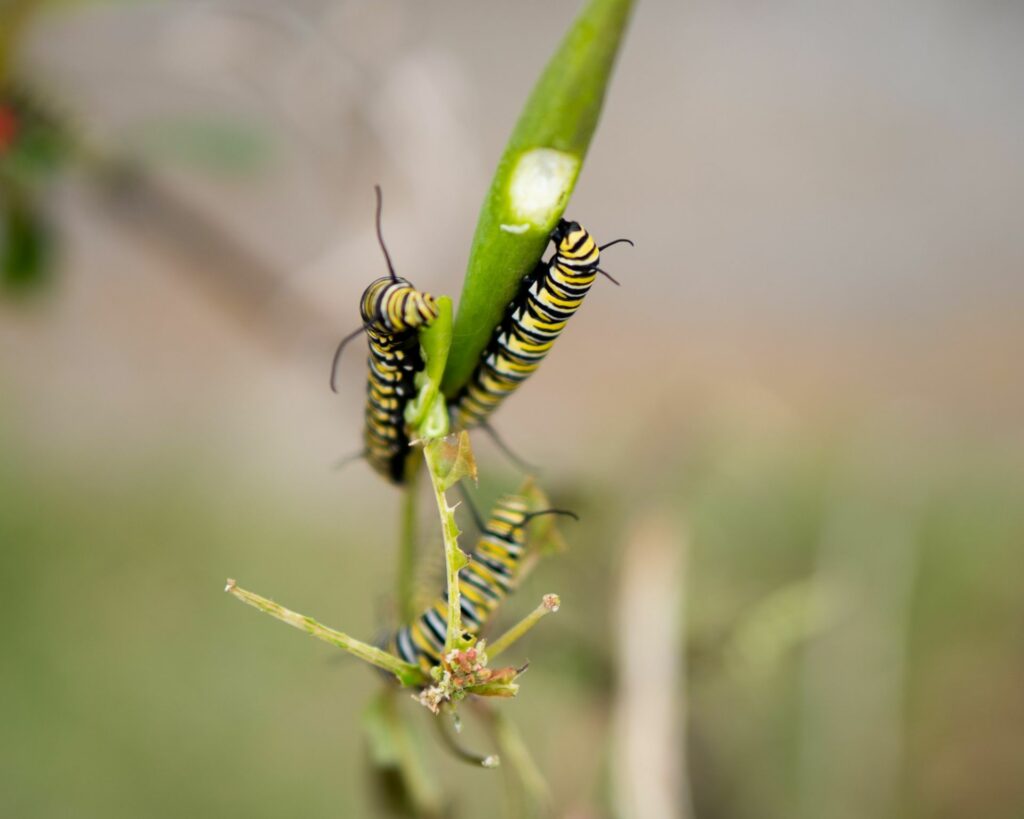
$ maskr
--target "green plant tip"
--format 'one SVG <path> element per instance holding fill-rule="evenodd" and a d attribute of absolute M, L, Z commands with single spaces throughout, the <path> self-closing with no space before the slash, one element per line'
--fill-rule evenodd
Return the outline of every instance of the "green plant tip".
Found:
<path fill-rule="evenodd" d="M 452 344 L 441 388 L 450 401 L 456 398 L 471 376 L 507 305 L 543 256 L 548 243 L 548 237 L 568 203 L 596 127 L 611 75 L 634 0 L 587 0 L 534 87 L 509 138 L 481 210 L 467 265 L 467 272 L 452 333 Z"/>

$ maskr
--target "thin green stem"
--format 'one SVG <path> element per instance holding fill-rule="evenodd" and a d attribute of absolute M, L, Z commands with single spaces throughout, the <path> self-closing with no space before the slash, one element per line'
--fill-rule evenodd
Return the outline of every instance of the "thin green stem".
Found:
<path fill-rule="evenodd" d="M 558 611 L 560 604 L 559 595 L 549 594 L 544 596 L 540 605 L 532 612 L 498 638 L 491 644 L 487 646 L 488 661 L 491 662 L 533 628 L 539 620 L 551 613 Z"/>
<path fill-rule="evenodd" d="M 452 338 L 453 309 L 451 299 L 446 296 L 439 296 L 436 301 L 438 312 L 437 318 L 430 324 L 420 329 L 419 339 L 425 364 L 423 370 L 417 374 L 416 382 L 418 393 L 405 409 L 405 419 L 418 438 L 440 437 L 447 434 L 447 414 L 443 400 L 438 401 L 442 379 L 446 366 Z M 432 418 L 431 414 L 437 414 L 440 407 L 440 418 Z"/>
<path fill-rule="evenodd" d="M 416 534 L 419 470 L 410 470 L 404 488 L 397 576 L 397 598 L 400 619 L 402 623 L 410 623 L 415 615 L 415 600 Z"/>
<path fill-rule="evenodd" d="M 323 625 L 312 618 L 292 611 L 271 600 L 237 586 L 234 580 L 228 579 L 225 590 L 241 601 L 319 639 L 341 648 L 368 663 L 393 674 L 404 686 L 419 686 L 427 682 L 424 673 L 416 666 L 406 663 L 389 653 Z"/>
<path fill-rule="evenodd" d="M 500 760 L 499 756 L 482 754 L 469 750 L 463 746 L 455 735 L 456 731 L 453 723 L 454 713 L 442 713 L 434 720 L 441 741 L 444 746 L 455 758 L 474 766 L 488 768 L 494 768 L 499 766 Z"/>
<path fill-rule="evenodd" d="M 400 771 L 412 802 L 424 816 L 440 816 L 441 795 L 436 783 L 436 778 L 426 769 L 420 748 L 409 724 L 397 711 L 392 701 L 388 716 L 396 747 Z"/>
<path fill-rule="evenodd" d="M 454 515 L 454 508 L 448 505 L 445 493 L 451 469 L 446 469 L 442 449 L 447 443 L 443 439 L 427 443 L 424 448 L 424 454 L 442 524 L 442 531 L 445 553 L 446 574 L 448 591 L 448 617 L 445 649 L 446 653 L 458 647 L 462 635 L 460 593 L 458 571 L 469 562 L 467 558 L 459 549 L 457 542 L 459 532 Z"/>

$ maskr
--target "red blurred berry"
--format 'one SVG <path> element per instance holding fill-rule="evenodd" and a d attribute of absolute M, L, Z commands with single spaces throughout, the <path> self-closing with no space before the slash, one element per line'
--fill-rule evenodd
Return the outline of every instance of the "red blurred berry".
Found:
<path fill-rule="evenodd" d="M 0 151 L 6 151 L 13 143 L 17 134 L 18 124 L 16 116 L 12 110 L 6 105 L 0 105 Z"/>

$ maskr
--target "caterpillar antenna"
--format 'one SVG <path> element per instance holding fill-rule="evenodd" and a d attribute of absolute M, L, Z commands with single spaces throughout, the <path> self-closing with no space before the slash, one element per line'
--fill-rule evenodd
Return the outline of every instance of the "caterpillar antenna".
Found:
<path fill-rule="evenodd" d="M 613 283 L 617 286 L 620 286 L 620 282 L 613 277 L 606 271 L 598 267 L 596 270 L 607 278 Z"/>
<path fill-rule="evenodd" d="M 386 261 L 390 276 L 396 282 L 398 278 L 393 266 L 391 258 L 387 249 L 383 238 L 381 225 L 382 219 L 382 193 L 380 185 L 374 185 L 376 196 L 376 230 L 379 243 Z"/>
<path fill-rule="evenodd" d="M 550 508 L 552 509 L 541 510 L 529 513 L 524 518 L 524 524 L 536 517 L 549 514 L 560 515 L 570 517 L 577 522 L 581 519 L 578 514 L 569 510 Z"/>
<path fill-rule="evenodd" d="M 598 247 L 599 251 L 603 251 L 607 248 L 620 243 L 627 243 L 632 247 L 636 247 L 633 241 L 627 238 L 619 238 Z"/>

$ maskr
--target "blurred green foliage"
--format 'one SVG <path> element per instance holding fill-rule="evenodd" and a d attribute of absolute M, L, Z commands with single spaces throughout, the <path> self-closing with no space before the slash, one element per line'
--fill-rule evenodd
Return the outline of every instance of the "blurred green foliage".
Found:
<path fill-rule="evenodd" d="M 44 196 L 59 170 L 66 164 L 72 149 L 70 140 L 59 124 L 36 104 L 30 95 L 20 88 L 7 88 L 0 95 L 0 218 L 0 289 L 16 293 L 23 293 L 37 289 L 49 279 L 55 255 L 56 236 L 45 213 Z"/>
<path fill-rule="evenodd" d="M 380 686 L 374 673 L 282 628 L 255 628 L 252 612 L 224 601 L 222 578 L 242 567 L 248 583 L 368 639 L 380 628 L 374 589 L 388 588 L 394 522 L 366 521 L 360 497 L 319 507 L 212 461 L 197 441 L 133 457 L 98 451 L 61 455 L 13 436 L 14 424 L 0 425 L 0 595 L 5 623 L 0 698 L 5 703 L 4 741 L 0 746 L 0 812 L 8 816 L 372 815 L 357 707 Z M 618 493 L 598 479 L 557 486 L 557 497 L 583 515 L 570 534 L 571 550 L 546 560 L 500 613 L 493 634 L 525 614 L 546 591 L 560 591 L 564 605 L 553 628 L 537 628 L 522 644 L 532 664 L 521 700 L 505 705 L 537 754 L 558 805 L 608 805 L 604 773 L 616 664 L 611 642 L 618 567 L 636 509 L 669 499 L 690 533 L 687 596 L 691 778 L 699 817 L 839 815 L 802 804 L 801 748 L 830 727 L 808 723 L 806 664 L 811 650 L 849 645 L 842 630 L 865 628 L 884 600 L 885 577 L 858 586 L 858 568 L 879 554 L 878 543 L 854 539 L 839 552 L 850 574 L 838 615 L 808 630 L 801 602 L 820 569 L 822 544 L 836 511 L 857 494 L 886 510 L 895 475 L 884 463 L 869 461 L 849 487 L 846 442 L 789 441 L 764 448 L 735 433 L 730 441 L 704 437 L 689 457 L 665 461 L 650 479 L 661 488 L 629 487 Z M 896 476 L 930 489 L 913 514 L 915 570 L 905 621 L 881 624 L 887 634 L 905 633 L 905 690 L 898 692 L 902 724 L 869 725 L 864 742 L 897 730 L 905 743 L 894 814 L 902 817 L 1019 816 L 1024 800 L 1016 741 L 1024 726 L 1019 694 L 1024 662 L 1019 635 L 1024 613 L 1017 568 L 1024 531 L 1024 464 L 995 446 L 949 441 Z M 487 772 L 458 767 L 440 757 L 441 768 L 466 816 L 478 811 L 494 784 Z M 839 659 L 862 671 L 848 675 L 854 690 L 870 685 L 877 670 L 857 652 Z M 491 747 L 470 713 L 465 741 L 473 747 Z M 775 612 L 773 628 L 749 631 L 767 612 Z M 417 726 L 419 705 L 399 699 Z M 843 718 L 844 690 L 834 689 L 839 718 Z M 856 782 L 857 765 L 837 774 Z M 482 494 L 500 490 L 492 475 Z"/>
<path fill-rule="evenodd" d="M 34 208 L 20 197 L 11 196 L 2 203 L 3 221 L 0 231 L 0 289 L 13 293 L 22 293 L 33 290 L 45 283 L 52 269 L 53 241 L 52 232 L 41 212 Z"/>

